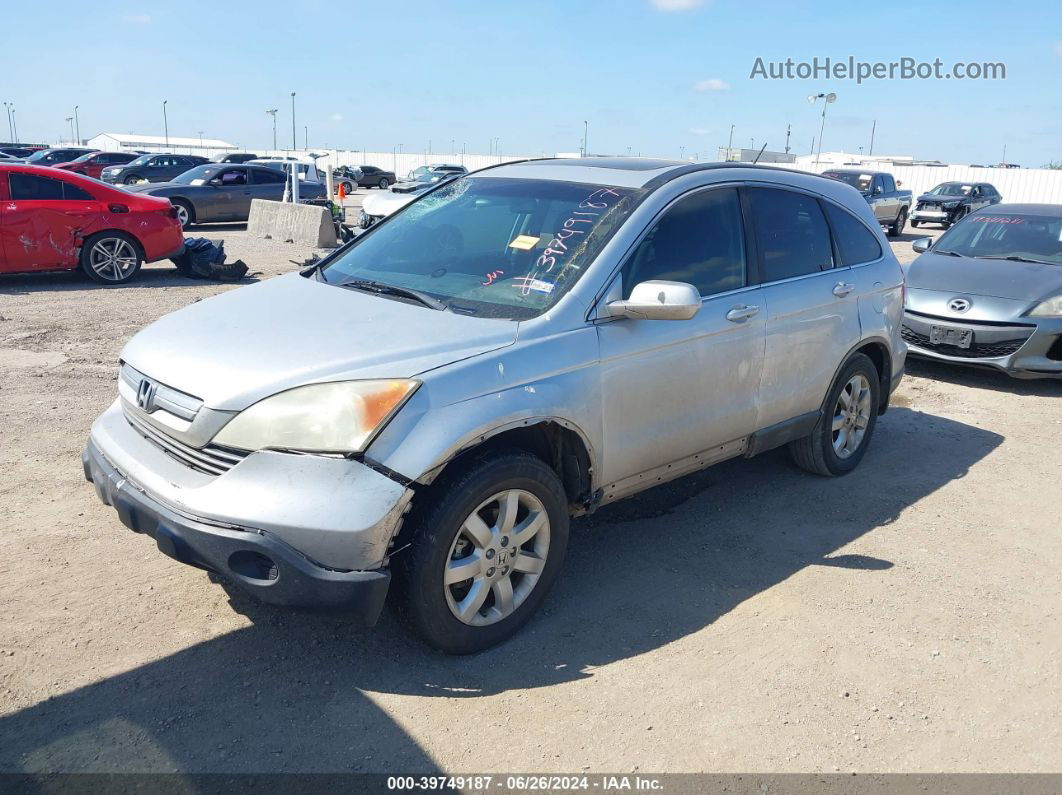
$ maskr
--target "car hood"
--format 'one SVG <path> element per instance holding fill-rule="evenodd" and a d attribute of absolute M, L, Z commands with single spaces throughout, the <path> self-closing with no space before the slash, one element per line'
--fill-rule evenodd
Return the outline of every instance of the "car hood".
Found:
<path fill-rule="evenodd" d="M 918 202 L 945 203 L 955 202 L 959 203 L 963 202 L 967 197 L 959 196 L 945 196 L 926 193 L 918 197 Z"/>
<path fill-rule="evenodd" d="M 1062 290 L 1062 265 L 1037 264 L 1003 260 L 992 260 L 942 255 L 929 251 L 919 256 L 906 270 L 906 283 L 909 288 L 988 296 L 1032 302 L 1043 299 Z"/>
<path fill-rule="evenodd" d="M 265 397 L 302 384 L 358 379 L 411 377 L 430 370 L 515 343 L 518 325 L 512 321 L 465 316 L 326 284 L 297 274 L 289 274 L 201 301 L 164 317 L 134 336 L 121 352 L 122 361 L 162 383 L 202 399 L 207 407 L 224 410 L 240 410 Z"/>

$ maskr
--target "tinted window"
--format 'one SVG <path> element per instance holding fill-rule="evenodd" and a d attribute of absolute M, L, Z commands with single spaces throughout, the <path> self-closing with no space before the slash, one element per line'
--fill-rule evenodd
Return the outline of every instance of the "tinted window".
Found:
<path fill-rule="evenodd" d="M 247 176 L 245 171 L 241 169 L 228 169 L 221 173 L 219 177 L 222 186 L 239 185 L 247 185 Z"/>
<path fill-rule="evenodd" d="M 63 183 L 63 194 L 65 200 L 88 201 L 95 201 L 94 197 L 86 191 L 75 185 L 68 183 Z"/>
<path fill-rule="evenodd" d="M 756 188 L 749 190 L 757 238 L 763 263 L 763 281 L 769 282 L 833 268 L 832 248 L 828 228 L 820 206 L 814 198 L 800 193 L 777 189 Z"/>
<path fill-rule="evenodd" d="M 834 205 L 826 203 L 827 213 L 837 246 L 841 265 L 854 265 L 878 259 L 882 253 L 880 245 L 876 238 L 861 222 L 848 212 Z"/>
<path fill-rule="evenodd" d="M 269 184 L 282 183 L 286 181 L 286 176 L 282 173 L 266 169 L 254 169 L 252 172 L 254 184 Z"/>
<path fill-rule="evenodd" d="M 884 191 L 889 193 L 897 191 L 893 176 L 889 174 L 884 174 L 881 178 L 882 180 Z"/>
<path fill-rule="evenodd" d="M 9 179 L 11 200 L 63 200 L 63 185 L 62 181 L 21 173 L 11 173 Z"/>
<path fill-rule="evenodd" d="M 736 189 L 728 188 L 701 192 L 681 200 L 668 210 L 641 241 L 623 269 L 624 295 L 628 297 L 635 284 L 654 279 L 689 283 L 696 287 L 703 297 L 745 286 L 746 261 L 741 210 Z"/>

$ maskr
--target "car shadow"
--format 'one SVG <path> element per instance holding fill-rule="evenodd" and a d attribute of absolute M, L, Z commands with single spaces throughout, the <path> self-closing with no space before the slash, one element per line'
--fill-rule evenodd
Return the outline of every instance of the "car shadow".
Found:
<path fill-rule="evenodd" d="M 432 756 L 376 702 L 389 696 L 466 699 L 593 678 L 597 667 L 649 652 L 693 633 L 711 632 L 713 623 L 745 601 L 811 566 L 826 567 L 840 594 L 854 578 L 887 576 L 893 562 L 843 550 L 851 542 L 892 524 L 906 508 L 963 476 L 1003 441 L 997 433 L 907 408 L 892 408 L 879 422 L 874 442 L 860 468 L 843 479 L 820 478 L 798 471 L 781 449 L 750 460 L 738 459 L 659 487 L 575 521 L 562 576 L 540 614 L 510 641 L 477 655 L 451 658 L 427 649 L 406 632 L 388 610 L 375 629 L 359 628 L 343 617 L 270 608 L 232 591 L 229 603 L 252 621 L 251 625 L 0 718 L 0 771 L 83 771 L 174 770 L 184 772 L 399 770 L 408 773 L 436 770 Z M 452 727 L 435 712 L 434 726 L 460 732 L 475 724 L 475 712 Z M 157 631 L 167 631 L 167 617 L 161 616 Z M 130 543 L 150 543 L 146 538 L 130 536 Z M 213 588 L 204 572 L 201 587 Z"/>
<path fill-rule="evenodd" d="M 906 372 L 911 375 L 927 378 L 961 386 L 1027 396 L 1062 397 L 1062 378 L 1020 379 L 1009 376 L 993 368 L 973 365 L 956 365 L 908 355 L 906 362 Z"/>
<path fill-rule="evenodd" d="M 210 280 L 193 279 L 182 276 L 171 263 L 157 263 L 143 266 L 140 272 L 125 285 L 105 285 L 93 281 L 79 270 L 5 275 L 0 276 L 0 295 L 15 295 L 42 292 L 61 292 L 80 291 L 92 289 L 113 290 L 162 287 L 192 287 L 201 286 Z M 237 281 L 217 283 L 246 285 L 260 280 L 250 274 Z"/>
<path fill-rule="evenodd" d="M 223 223 L 213 223 L 193 224 L 185 229 L 185 237 L 194 237 L 199 236 L 205 233 L 216 233 L 235 231 L 245 231 L 247 228 L 247 222 L 227 222 Z"/>

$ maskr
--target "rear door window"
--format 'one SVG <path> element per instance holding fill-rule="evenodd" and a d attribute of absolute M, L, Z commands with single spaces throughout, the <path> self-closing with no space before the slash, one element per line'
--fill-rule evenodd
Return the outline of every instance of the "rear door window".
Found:
<path fill-rule="evenodd" d="M 60 201 L 64 199 L 63 187 L 64 183 L 59 180 L 43 177 L 31 174 L 17 173 L 10 173 L 9 180 L 10 199 L 15 200 L 55 200 Z"/>
<path fill-rule="evenodd" d="M 251 171 L 253 184 L 274 184 L 286 182 L 286 176 L 282 173 L 268 169 L 255 169 Z"/>
<path fill-rule="evenodd" d="M 881 177 L 883 188 L 886 193 L 891 193 L 896 191 L 896 187 L 894 179 L 891 174 L 883 174 Z"/>
<path fill-rule="evenodd" d="M 836 244 L 841 266 L 851 266 L 873 261 L 882 256 L 882 250 L 878 241 L 871 231 L 849 212 L 828 202 L 824 202 L 826 211 Z"/>
<path fill-rule="evenodd" d="M 809 195 L 777 188 L 752 188 L 747 191 L 752 211 L 756 237 L 762 263 L 762 281 L 771 282 L 831 269 L 834 265 L 830 234 L 825 217 L 817 200 Z"/>

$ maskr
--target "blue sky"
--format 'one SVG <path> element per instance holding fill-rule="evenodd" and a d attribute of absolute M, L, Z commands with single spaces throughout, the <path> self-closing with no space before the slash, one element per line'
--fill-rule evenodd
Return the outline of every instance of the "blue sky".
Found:
<path fill-rule="evenodd" d="M 987 3 L 738 2 L 734 0 L 534 0 L 385 0 L 144 3 L 101 1 L 95 4 L 60 2 L 21 5 L 5 12 L 0 51 L 0 100 L 14 103 L 22 140 L 69 138 L 65 118 L 78 103 L 83 138 L 102 131 L 163 134 L 162 99 L 168 100 L 170 135 L 220 137 L 252 150 L 272 143 L 269 108 L 277 107 L 280 144 L 291 140 L 290 91 L 296 91 L 297 139 L 301 147 L 307 124 L 310 145 L 388 151 L 401 142 L 405 151 L 450 152 L 450 143 L 483 153 L 497 136 L 503 153 L 536 154 L 578 150 L 586 119 L 592 152 L 713 158 L 735 124 L 734 145 L 783 148 L 787 123 L 792 125 L 792 150 L 806 154 L 819 130 L 819 108 L 808 105 L 807 94 L 834 90 L 839 98 L 829 111 L 823 149 L 868 147 L 872 121 L 877 120 L 875 152 L 974 163 L 997 163 L 1006 143 L 1008 160 L 1031 167 L 1062 158 L 1062 4 L 1056 2 Z M 750 80 L 754 59 L 847 58 L 866 60 L 1002 61 L 1008 78 L 1001 81 L 929 81 Z M 299 33 L 293 55 L 288 53 L 287 19 Z M 0 115 L 0 137 L 7 137 L 6 119 Z"/>

